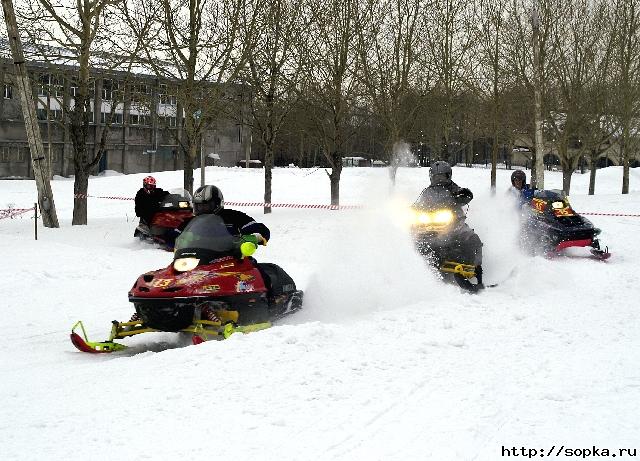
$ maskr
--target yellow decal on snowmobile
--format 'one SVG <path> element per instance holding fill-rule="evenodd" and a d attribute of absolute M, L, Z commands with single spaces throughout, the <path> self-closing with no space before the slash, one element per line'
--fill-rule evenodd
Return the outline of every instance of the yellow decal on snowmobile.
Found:
<path fill-rule="evenodd" d="M 174 279 L 156 279 L 158 280 L 154 280 L 151 284 L 153 287 L 160 288 L 165 288 L 169 286 L 173 280 Z"/>
<path fill-rule="evenodd" d="M 571 207 L 568 206 L 560 209 L 554 209 L 554 215 L 557 217 L 571 216 L 575 216 L 575 214 L 571 208 Z"/>
<path fill-rule="evenodd" d="M 546 205 L 546 201 L 541 199 L 535 198 L 533 198 L 531 203 L 535 211 L 539 213 L 543 213 L 545 209 Z"/>
<path fill-rule="evenodd" d="M 220 290 L 220 285 L 205 285 L 200 288 L 201 291 L 210 292 L 216 292 Z"/>

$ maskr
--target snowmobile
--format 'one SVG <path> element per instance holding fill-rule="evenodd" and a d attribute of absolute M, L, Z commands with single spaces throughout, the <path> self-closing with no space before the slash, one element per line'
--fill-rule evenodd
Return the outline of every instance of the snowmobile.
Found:
<path fill-rule="evenodd" d="M 236 332 L 246 333 L 269 328 L 273 322 L 300 309 L 303 301 L 303 291 L 297 290 L 293 279 L 281 268 L 275 264 L 265 263 L 258 264 L 251 256 L 258 246 L 257 239 L 254 235 L 235 237 L 228 232 L 222 219 L 216 215 L 204 215 L 189 223 L 176 242 L 174 259 L 168 267 L 143 274 L 138 277 L 128 294 L 129 300 L 134 306 L 139 319 L 126 322 L 113 321 L 111 334 L 105 342 L 89 342 L 82 322 L 77 322 L 72 328 L 71 341 L 80 351 L 95 353 L 112 352 L 125 349 L 125 345 L 114 341 L 135 335 L 157 331 L 191 333 L 194 345 L 212 339 L 224 339 Z M 82 336 L 77 332 L 79 328 L 82 332 Z M 205 308 L 208 315 L 203 315 Z"/>
<path fill-rule="evenodd" d="M 412 207 L 413 216 L 411 229 L 418 252 L 422 255 L 441 272 L 443 279 L 457 283 L 460 287 L 471 292 L 476 292 L 484 288 L 482 281 L 482 242 L 475 232 L 466 223 L 466 215 L 461 206 L 457 204 L 454 197 L 444 188 L 427 189 L 427 195 L 422 195 L 422 201 L 414 203 Z"/>
<path fill-rule="evenodd" d="M 550 256 L 558 255 L 565 249 L 571 247 L 590 247 L 590 252 L 595 258 L 603 260 L 608 259 L 611 255 L 606 246 L 603 250 L 597 237 L 601 231 L 597 228 L 587 219 L 581 216 L 573 210 L 565 193 L 560 190 L 535 190 L 533 199 L 523 208 L 524 216 L 524 226 L 522 238 L 524 244 L 531 252 L 541 251 Z"/>
<path fill-rule="evenodd" d="M 134 237 L 138 237 L 142 240 L 149 240 L 158 244 L 168 251 L 173 251 L 175 240 L 179 233 L 178 229 L 187 221 L 193 218 L 192 199 L 189 192 L 183 189 L 175 189 L 170 191 L 160 203 L 158 210 L 154 214 L 148 226 L 141 220 L 134 232 Z"/>

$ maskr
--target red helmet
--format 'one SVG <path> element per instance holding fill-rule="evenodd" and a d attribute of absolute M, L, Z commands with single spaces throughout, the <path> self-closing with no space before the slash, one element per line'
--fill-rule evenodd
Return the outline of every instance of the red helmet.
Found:
<path fill-rule="evenodd" d="M 143 179 L 143 187 L 147 189 L 154 189 L 156 186 L 156 180 L 155 178 L 151 176 L 148 176 Z"/>

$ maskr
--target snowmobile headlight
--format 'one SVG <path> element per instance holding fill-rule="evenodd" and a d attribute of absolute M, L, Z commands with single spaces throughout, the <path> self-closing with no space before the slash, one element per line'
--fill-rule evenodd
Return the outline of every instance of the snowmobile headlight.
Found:
<path fill-rule="evenodd" d="M 178 205 L 180 209 L 181 208 L 189 208 L 189 202 L 185 201 L 180 201 Z"/>
<path fill-rule="evenodd" d="M 452 211 L 447 209 L 442 209 L 444 210 L 439 210 L 434 213 L 433 218 L 433 222 L 439 224 L 448 224 L 453 221 L 454 216 Z"/>
<path fill-rule="evenodd" d="M 198 266 L 199 262 L 198 258 L 189 257 L 187 258 L 180 258 L 175 260 L 173 264 L 174 269 L 179 272 L 186 272 L 194 269 Z"/>
<path fill-rule="evenodd" d="M 416 222 L 419 224 L 429 224 L 433 221 L 432 217 L 430 213 L 417 213 L 416 218 Z"/>
<path fill-rule="evenodd" d="M 555 209 L 561 209 L 565 207 L 565 203 L 561 201 L 556 201 L 552 202 L 552 208 Z"/>

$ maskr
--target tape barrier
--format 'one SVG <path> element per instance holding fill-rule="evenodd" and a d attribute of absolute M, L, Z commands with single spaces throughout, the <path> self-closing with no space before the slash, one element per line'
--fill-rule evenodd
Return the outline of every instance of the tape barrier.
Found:
<path fill-rule="evenodd" d="M 630 217 L 640 217 L 640 214 L 634 214 L 614 213 L 610 213 L 590 212 L 579 212 L 579 214 L 584 215 L 588 215 L 607 216 L 611 216 Z"/>
<path fill-rule="evenodd" d="M 225 205 L 248 207 L 254 206 L 257 207 L 284 208 L 324 209 L 336 210 L 353 209 L 360 209 L 365 207 L 358 205 L 334 205 L 312 204 L 293 204 L 287 203 L 283 204 L 277 203 L 251 202 L 235 202 L 225 201 Z M 95 198 L 117 200 L 135 200 L 134 198 L 113 196 L 97 196 L 91 195 L 75 194 L 74 198 Z"/>
<path fill-rule="evenodd" d="M 34 206 L 30 208 L 18 208 L 0 209 L 0 220 L 8 218 L 12 219 L 15 217 L 34 210 Z"/>
<path fill-rule="evenodd" d="M 312 204 L 290 204 L 254 202 L 233 202 L 225 201 L 225 205 L 249 207 L 291 208 L 314 209 L 345 210 L 363 209 L 365 207 L 361 205 L 334 205 Z M 589 212 L 579 212 L 579 214 L 584 215 L 610 216 L 627 217 L 640 217 L 640 214 L 611 213 Z M 75 198 L 95 198 L 117 200 L 127 200 L 131 201 L 136 199 L 130 197 L 108 196 L 100 196 L 77 194 L 76 193 Z"/>

